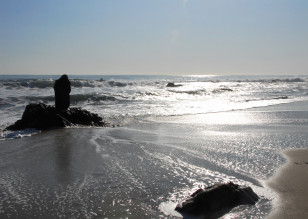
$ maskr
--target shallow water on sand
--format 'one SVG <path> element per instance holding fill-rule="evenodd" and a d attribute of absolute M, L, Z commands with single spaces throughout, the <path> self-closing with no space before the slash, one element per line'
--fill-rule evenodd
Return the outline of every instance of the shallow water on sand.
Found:
<path fill-rule="evenodd" d="M 41 133 L 28 138 L 0 141 L 0 218 L 32 218 L 36 217 L 55 218 L 137 218 L 181 217 L 173 209 L 177 203 L 198 188 L 208 186 L 214 183 L 231 181 L 251 187 L 262 199 L 254 206 L 241 206 L 234 209 L 225 218 L 243 217 L 264 218 L 269 212 L 275 195 L 262 185 L 262 181 L 272 175 L 275 169 L 285 161 L 278 153 L 282 149 L 288 148 L 307 147 L 308 136 L 307 125 L 307 111 L 294 111 L 282 110 L 278 112 L 270 111 L 244 111 L 181 117 L 156 117 L 132 122 L 125 127 L 111 128 L 87 128 L 54 130 Z M 224 124 L 218 122 L 219 116 L 239 119 L 224 120 Z"/>

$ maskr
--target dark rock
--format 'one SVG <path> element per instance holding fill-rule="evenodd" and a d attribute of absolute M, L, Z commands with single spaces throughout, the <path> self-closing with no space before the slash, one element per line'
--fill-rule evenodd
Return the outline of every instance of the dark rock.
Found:
<path fill-rule="evenodd" d="M 90 112 L 86 110 L 79 108 L 71 108 L 64 110 L 58 110 L 54 107 L 40 103 L 38 104 L 31 104 L 27 105 L 21 119 L 17 121 L 12 125 L 6 128 L 8 130 L 20 130 L 28 128 L 33 128 L 41 130 L 44 130 L 56 128 L 61 128 L 71 126 L 93 126 L 104 127 L 110 125 L 104 122 L 102 118 L 96 114 Z"/>
<path fill-rule="evenodd" d="M 259 199 L 258 195 L 254 193 L 250 187 L 245 187 L 234 184 L 231 182 L 227 184 L 218 184 L 208 187 L 204 189 L 200 189 L 195 192 L 186 200 L 176 206 L 175 210 L 184 215 L 200 216 L 206 218 L 216 218 L 220 217 L 229 212 L 233 208 L 240 205 L 254 205 Z"/>
<path fill-rule="evenodd" d="M 177 85 L 171 82 L 170 82 L 165 86 L 168 87 L 178 87 L 183 85 L 177 84 Z"/>
<path fill-rule="evenodd" d="M 70 100 L 71 84 L 69 80 L 67 75 L 63 74 L 59 79 L 55 81 L 54 87 L 55 95 L 55 103 L 56 109 L 61 110 L 65 110 L 69 108 L 70 104 Z"/>

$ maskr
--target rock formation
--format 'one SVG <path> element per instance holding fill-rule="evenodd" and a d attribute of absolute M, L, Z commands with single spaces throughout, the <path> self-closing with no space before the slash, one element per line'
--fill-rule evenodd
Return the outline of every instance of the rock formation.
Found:
<path fill-rule="evenodd" d="M 170 82 L 165 86 L 168 87 L 178 87 L 183 85 L 177 84 L 175 84 L 171 82 Z"/>
<path fill-rule="evenodd" d="M 259 199 L 258 195 L 254 193 L 250 187 L 245 187 L 234 184 L 231 182 L 227 184 L 218 184 L 208 187 L 204 189 L 200 189 L 195 192 L 186 200 L 176 206 L 175 210 L 184 215 L 189 215 L 207 218 L 217 218 L 222 216 L 227 213 L 233 208 L 240 205 L 254 205 Z"/>
<path fill-rule="evenodd" d="M 31 104 L 27 105 L 21 119 L 17 121 L 12 125 L 5 129 L 14 131 L 15 130 L 20 130 L 28 128 L 33 128 L 41 130 L 45 130 L 49 129 L 60 128 L 71 126 L 92 126 L 105 127 L 110 125 L 107 123 L 99 116 L 86 110 L 79 108 L 71 108 L 64 110 L 57 110 L 56 107 L 43 104 L 42 102 L 38 104 Z"/>
<path fill-rule="evenodd" d="M 61 110 L 65 110 L 69 108 L 70 104 L 70 99 L 71 85 L 67 75 L 63 74 L 59 79 L 55 81 L 54 87 L 55 95 L 55 105 L 56 109 Z"/>
<path fill-rule="evenodd" d="M 36 104 L 31 104 L 27 105 L 21 119 L 17 121 L 13 124 L 7 127 L 6 130 L 12 130 L 12 131 L 25 129 L 30 128 L 34 128 L 40 130 L 44 130 L 57 128 L 61 128 L 71 126 L 96 126 L 100 127 L 111 126 L 107 123 L 99 116 L 86 110 L 79 108 L 69 108 L 70 104 L 70 100 L 71 84 L 69 80 L 67 75 L 63 74 L 59 79 L 55 81 L 54 87 L 55 95 L 55 106 L 46 105 L 42 103 Z"/>

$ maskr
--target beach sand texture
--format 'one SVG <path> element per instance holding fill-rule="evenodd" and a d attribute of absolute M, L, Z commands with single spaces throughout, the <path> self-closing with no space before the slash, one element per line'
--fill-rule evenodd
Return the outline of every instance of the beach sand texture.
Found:
<path fill-rule="evenodd" d="M 273 212 L 269 215 L 268 219 L 308 218 L 308 214 L 307 210 L 308 204 L 308 149 L 295 149 L 293 150 L 288 150 L 283 153 L 286 157 L 288 161 L 284 166 L 279 169 L 277 173 L 268 183 L 269 186 L 278 193 L 279 197 Z"/>

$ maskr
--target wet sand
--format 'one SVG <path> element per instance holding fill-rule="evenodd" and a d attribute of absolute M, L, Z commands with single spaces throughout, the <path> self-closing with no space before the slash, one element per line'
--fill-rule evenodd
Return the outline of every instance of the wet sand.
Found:
<path fill-rule="evenodd" d="M 307 218 L 308 216 L 307 208 L 308 204 L 308 149 L 294 149 L 292 150 L 288 150 L 283 153 L 287 159 L 287 163 L 282 167 L 278 171 L 274 176 L 268 183 L 271 188 L 278 193 L 279 198 L 275 204 L 275 208 L 268 218 L 271 219 L 296 218 Z"/>
<path fill-rule="evenodd" d="M 262 199 L 254 206 L 238 206 L 224 218 L 264 218 L 271 212 L 272 191 L 263 187 L 259 180 L 264 180 L 272 176 L 276 169 L 285 163 L 279 152 L 287 149 L 306 147 L 308 138 L 308 102 L 295 103 L 247 110 L 195 115 L 147 118 L 136 120 L 122 127 L 110 128 L 76 128 L 46 131 L 31 137 L 0 141 L 0 218 L 144 218 L 182 218 L 174 210 L 176 204 L 185 197 L 201 186 L 206 186 L 216 183 L 232 181 L 239 184 L 251 186 Z M 296 204 L 292 213 L 306 208 Z M 307 166 L 301 164 L 295 166 Z"/>

